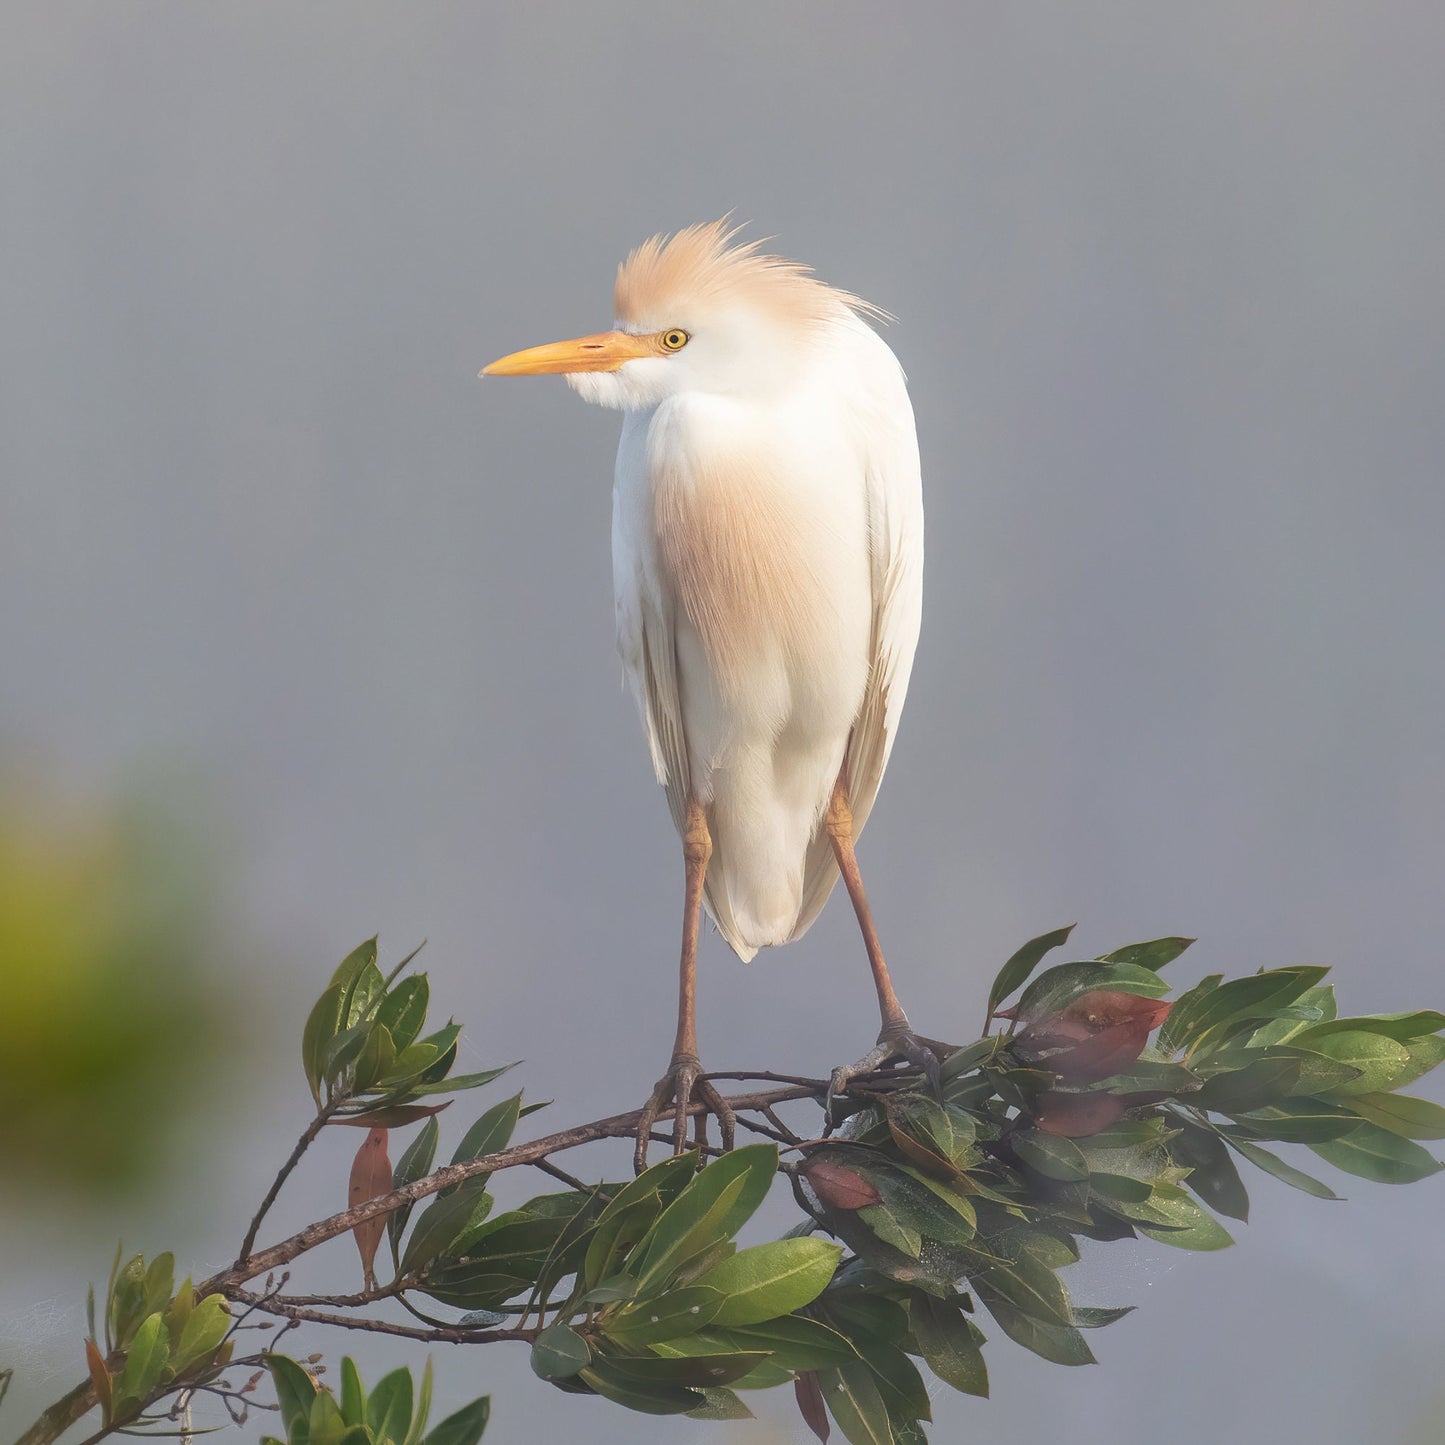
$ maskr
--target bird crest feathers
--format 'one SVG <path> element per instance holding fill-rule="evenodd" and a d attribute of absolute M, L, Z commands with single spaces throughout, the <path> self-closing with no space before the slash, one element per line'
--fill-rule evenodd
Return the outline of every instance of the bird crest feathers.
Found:
<path fill-rule="evenodd" d="M 634 249 L 617 270 L 614 311 L 619 322 L 637 328 L 672 324 L 702 308 L 730 304 L 748 305 L 800 326 L 819 326 L 851 314 L 872 321 L 886 321 L 889 313 L 818 279 L 807 265 L 762 251 L 766 238 L 734 244 L 743 227 L 731 225 L 728 217 L 689 226 L 671 235 L 657 234 Z"/>

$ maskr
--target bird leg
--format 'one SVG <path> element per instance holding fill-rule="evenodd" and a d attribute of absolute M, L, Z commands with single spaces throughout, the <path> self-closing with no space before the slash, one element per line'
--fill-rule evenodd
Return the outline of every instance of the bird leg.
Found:
<path fill-rule="evenodd" d="M 683 848 L 686 878 L 680 971 L 678 1026 L 672 1059 L 667 1073 L 658 1082 L 640 1113 L 634 1152 L 634 1168 L 639 1174 L 646 1166 L 646 1151 L 653 1126 L 660 1112 L 672 1105 L 674 1154 L 681 1154 L 687 1147 L 687 1116 L 694 1094 L 704 1107 L 697 1119 L 696 1137 L 699 1148 L 706 1143 L 706 1112 L 717 1115 L 724 1149 L 732 1149 L 735 1135 L 735 1117 L 728 1103 L 703 1075 L 697 1047 L 695 1010 L 696 996 L 696 958 L 704 880 L 713 847 L 704 811 L 695 800 L 689 799 L 683 833 Z"/>
<path fill-rule="evenodd" d="M 823 822 L 859 924 L 877 992 L 881 1023 L 876 1047 L 852 1065 L 839 1066 L 832 1071 L 826 1102 L 827 1114 L 831 1118 L 833 1098 L 846 1092 L 851 1080 L 877 1071 L 887 1064 L 899 1060 L 921 1069 L 936 1091 L 940 1083 L 939 1058 L 927 1043 L 914 1034 L 894 990 L 871 913 L 853 845 L 853 823 L 845 770 L 839 775 Z"/>

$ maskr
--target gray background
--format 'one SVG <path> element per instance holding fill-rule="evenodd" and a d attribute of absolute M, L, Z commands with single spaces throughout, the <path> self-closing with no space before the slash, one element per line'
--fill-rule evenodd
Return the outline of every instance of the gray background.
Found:
<path fill-rule="evenodd" d="M 969 1034 L 995 965 L 1024 938 L 1077 917 L 1087 953 L 1168 931 L 1202 937 L 1178 974 L 1324 962 L 1357 1010 L 1441 1004 L 1437 898 L 1445 837 L 1442 615 L 1445 25 L 1439 5 L 602 5 L 162 4 L 10 4 L 0 45 L 0 469 L 0 739 L 97 789 L 151 766 L 190 768 L 228 822 L 230 899 L 254 938 L 244 1056 L 167 1204 L 100 1202 L 83 1232 L 37 1208 L 8 1222 L 2 1337 L 23 1368 L 9 1427 L 75 1376 L 84 1281 L 104 1274 L 115 1234 L 150 1252 L 170 1243 L 197 1272 L 222 1261 L 301 1115 L 295 1018 L 345 949 L 377 928 L 391 958 L 423 936 L 438 1006 L 468 1023 L 473 1065 L 513 1057 L 556 1125 L 639 1103 L 669 1047 L 681 862 L 612 653 L 608 519 L 614 416 L 584 407 L 557 382 L 478 384 L 476 368 L 503 351 L 607 324 L 613 264 L 647 233 L 734 210 L 826 277 L 888 308 L 919 416 L 930 532 L 924 632 L 902 737 L 861 855 L 904 1002 L 930 1033 Z M 1440 1182 L 1396 1190 L 1346 1179 L 1347 1204 L 1322 1205 L 1260 1179 L 1254 1220 L 1225 1255 L 1092 1256 L 1074 1275 L 1085 1301 L 1142 1306 L 1096 1339 L 1101 1368 L 1068 1372 L 994 1340 L 992 1403 L 940 1398 L 936 1438 L 1121 1442 L 1435 1440 L 1441 1413 Z M 838 898 L 805 941 L 743 970 L 714 936 L 704 943 L 701 1042 L 710 1065 L 823 1070 L 871 1041 L 871 991 L 848 911 Z M 437 1355 L 445 1398 L 494 1390 L 493 1440 L 797 1440 L 802 1428 L 781 1396 L 756 1430 L 645 1419 L 545 1388 L 515 1352 Z M 351 1138 L 329 1140 L 274 1222 L 276 1231 L 340 1204 Z M 345 1239 L 318 1257 L 315 1279 L 351 1285 L 356 1264 Z"/>

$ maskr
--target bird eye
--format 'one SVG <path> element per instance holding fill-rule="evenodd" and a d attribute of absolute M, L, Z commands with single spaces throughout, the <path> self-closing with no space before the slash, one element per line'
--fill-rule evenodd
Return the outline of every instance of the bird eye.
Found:
<path fill-rule="evenodd" d="M 667 351 L 677 351 L 687 344 L 689 336 L 684 330 L 673 328 L 661 334 L 661 344 Z"/>

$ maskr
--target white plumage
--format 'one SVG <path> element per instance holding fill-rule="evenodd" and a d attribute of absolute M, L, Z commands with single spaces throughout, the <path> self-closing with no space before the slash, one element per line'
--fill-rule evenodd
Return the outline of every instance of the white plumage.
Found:
<path fill-rule="evenodd" d="M 618 645 L 642 715 L 654 765 L 682 839 L 687 868 L 678 1035 L 671 1070 L 654 1091 L 638 1126 L 638 1166 L 657 1109 L 674 1099 L 676 1147 L 683 1147 L 686 1108 L 694 1085 L 731 1139 L 731 1113 L 699 1070 L 694 1019 L 696 916 L 699 898 L 740 958 L 801 936 L 818 915 L 843 868 L 864 935 L 884 1021 L 878 1047 L 856 1066 L 834 1071 L 834 1087 L 892 1057 L 934 1067 L 893 993 L 851 846 L 874 801 L 897 732 L 919 630 L 924 546 L 920 470 L 912 409 L 898 360 L 867 322 L 881 313 L 816 279 L 807 268 L 740 244 L 720 221 L 647 241 L 618 269 L 615 330 L 518 352 L 486 368 L 488 374 L 562 373 L 583 398 L 624 412 L 615 472 L 612 548 Z"/>
<path fill-rule="evenodd" d="M 868 817 L 896 732 L 920 628 L 923 523 L 917 444 L 902 372 L 890 349 L 842 302 L 837 317 L 803 338 L 786 386 L 724 394 L 691 386 L 626 413 L 615 471 L 613 561 L 619 649 L 640 705 L 656 769 L 680 828 L 689 790 L 708 810 L 714 848 L 704 892 L 708 911 L 740 958 L 801 936 L 820 912 L 839 874 L 820 821 L 845 760 L 856 832 Z"/>

